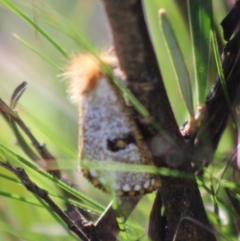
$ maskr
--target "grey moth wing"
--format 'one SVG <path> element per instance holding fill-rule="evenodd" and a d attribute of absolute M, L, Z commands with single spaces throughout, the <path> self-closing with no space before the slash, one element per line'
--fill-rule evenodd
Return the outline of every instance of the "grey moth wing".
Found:
<path fill-rule="evenodd" d="M 68 91 L 72 99 L 79 106 L 79 153 L 83 174 L 93 185 L 109 193 L 115 193 L 120 196 L 129 196 L 140 195 L 151 192 L 160 187 L 161 183 L 158 175 L 144 172 L 144 169 L 139 172 L 134 170 L 134 165 L 153 165 L 152 157 L 132 116 L 131 112 L 124 99 L 112 81 L 103 74 L 99 60 L 95 56 L 88 55 L 79 55 L 73 58 L 65 75 L 69 80 L 69 86 Z M 110 58 L 102 58 L 107 64 L 114 65 Z M 92 165 L 88 169 L 87 162 L 96 163 L 96 168 Z M 114 164 L 114 168 L 108 170 L 109 164 Z M 120 170 L 122 165 L 126 169 Z"/>

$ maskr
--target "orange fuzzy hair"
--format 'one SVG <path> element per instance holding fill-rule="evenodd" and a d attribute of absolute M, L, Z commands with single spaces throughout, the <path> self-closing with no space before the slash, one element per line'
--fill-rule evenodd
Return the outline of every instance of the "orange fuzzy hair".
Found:
<path fill-rule="evenodd" d="M 80 97 L 92 90 L 95 86 L 97 82 L 103 74 L 101 69 L 101 65 L 100 60 L 97 59 L 94 55 L 88 54 L 81 54 L 76 56 L 71 60 L 66 72 L 65 71 L 64 77 L 65 77 L 69 80 L 68 87 L 68 92 L 71 98 L 74 102 L 79 100 Z"/>
<path fill-rule="evenodd" d="M 79 54 L 73 57 L 70 62 L 68 66 L 67 71 L 62 75 L 68 80 L 68 92 L 71 98 L 74 102 L 78 102 L 84 94 L 86 94 L 93 89 L 96 85 L 99 79 L 104 75 L 102 71 L 101 61 L 109 65 L 114 68 L 118 66 L 118 62 L 116 56 L 111 52 L 105 53 L 101 54 L 98 58 L 92 54 Z"/>

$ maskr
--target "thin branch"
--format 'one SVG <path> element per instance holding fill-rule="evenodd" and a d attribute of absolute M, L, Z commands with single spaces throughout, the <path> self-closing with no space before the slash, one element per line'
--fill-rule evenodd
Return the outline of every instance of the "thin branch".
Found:
<path fill-rule="evenodd" d="M 13 109 L 15 108 L 20 98 L 26 89 L 27 87 L 27 82 L 23 81 L 25 82 L 23 82 L 15 88 L 14 92 L 12 94 L 10 104 L 10 108 Z"/>
<path fill-rule="evenodd" d="M 61 219 L 68 225 L 69 229 L 73 231 L 79 237 L 84 241 L 101 241 L 97 236 L 98 236 L 94 226 L 89 224 L 80 212 L 78 209 L 78 211 L 70 205 L 69 205 L 68 209 L 65 213 L 51 200 L 46 191 L 40 188 L 34 183 L 30 180 L 24 170 L 19 168 L 14 168 L 9 164 L 0 161 L 0 165 L 4 167 L 18 176 L 28 190 L 38 196 L 42 200 L 43 200 L 51 207 L 54 212 L 58 214 Z M 20 134 L 15 123 L 16 122 L 10 122 L 18 139 L 20 142 L 21 146 L 25 151 L 29 151 L 31 157 L 35 158 L 32 153 L 33 153 Z M 6 111 L 2 113 L 5 117 L 5 119 L 8 119 L 8 115 L 5 113 L 9 113 L 13 114 L 10 108 L 0 99 L 2 109 Z M 49 152 L 45 150 L 41 153 L 46 157 L 52 156 L 50 155 L 45 155 L 49 153 Z M 25 128 L 25 124 L 21 121 L 19 121 L 21 127 Z M 34 137 L 31 133 L 29 138 Z M 34 136 L 35 143 L 37 142 Z M 68 193 L 65 193 L 68 197 Z M 18 116 L 15 117 L 18 118 Z"/>
<path fill-rule="evenodd" d="M 88 240 L 95 241 L 100 241 L 100 239 L 99 235 L 96 230 L 95 226 L 90 222 L 85 219 L 85 218 L 80 212 L 78 207 L 74 205 L 69 205 L 68 209 L 65 212 L 69 217 L 70 218 L 73 220 L 77 227 L 79 227 L 88 238 Z M 106 239 L 101 239 L 104 240 L 108 240 Z"/>
<path fill-rule="evenodd" d="M 0 111 L 6 115 L 18 124 L 23 131 L 30 140 L 31 140 L 32 144 L 35 148 L 45 160 L 50 160 L 54 159 L 53 157 L 46 148 L 44 144 L 39 143 L 30 130 L 21 119 L 18 115 L 17 112 L 15 112 L 10 108 L 8 106 L 1 98 L 0 100 Z"/>
<path fill-rule="evenodd" d="M 38 141 L 27 126 L 26 125 L 21 119 L 15 111 L 9 107 L 8 106 L 1 98 L 0 100 L 0 111 L 5 119 L 9 124 L 12 128 L 15 135 L 19 144 L 23 150 L 30 158 L 36 162 L 41 166 L 44 166 L 45 162 L 55 160 L 55 159 L 48 150 L 45 145 L 38 142 Z M 16 107 L 18 101 L 26 87 L 26 82 L 23 82 L 15 89 L 12 95 L 10 104 L 12 108 Z M 36 151 L 37 151 L 41 158 L 38 156 L 26 142 L 22 135 L 18 129 L 17 124 L 30 140 Z M 54 170 L 49 172 L 50 173 L 56 177 L 58 178 L 62 177 L 59 170 Z"/>
<path fill-rule="evenodd" d="M 17 86 L 12 95 L 10 105 L 11 107 L 10 109 L 4 101 L 0 99 L 0 112 L 4 118 L 9 124 L 12 128 L 15 135 L 20 146 L 27 155 L 29 157 L 43 168 L 49 165 L 47 162 L 57 160 L 53 156 L 48 150 L 44 144 L 40 144 L 37 139 L 30 130 L 20 118 L 17 113 L 12 110 L 11 108 L 15 108 L 20 98 L 27 86 L 26 82 L 24 82 Z M 54 177 L 63 179 L 69 186 L 76 186 L 70 180 L 70 179 L 65 173 L 64 178 L 59 170 L 49 170 L 48 173 L 52 174 Z M 28 137 L 33 144 L 34 142 L 34 146 L 39 155 L 36 154 L 25 140 L 18 128 L 17 124 Z M 73 196 L 64 190 L 62 190 L 66 197 L 71 197 Z"/>
<path fill-rule="evenodd" d="M 210 162 L 214 154 L 218 144 L 221 136 L 226 126 L 227 121 L 229 114 L 229 110 L 227 106 L 227 103 L 224 97 L 224 93 L 218 76 L 217 79 L 212 89 L 207 98 L 206 103 L 206 108 L 205 115 L 203 119 L 195 140 L 195 148 L 194 159 L 206 165 Z M 230 99 L 232 105 L 237 96 L 239 90 L 240 68 L 239 69 L 240 61 L 240 30 L 227 44 L 224 50 L 223 70 L 225 77 L 227 89 Z M 201 160 L 198 158 L 201 157 Z"/>
<path fill-rule="evenodd" d="M 88 237 L 68 215 L 59 208 L 57 204 L 50 198 L 46 190 L 42 189 L 35 184 L 35 183 L 30 180 L 24 169 L 20 168 L 15 168 L 13 167 L 9 164 L 2 161 L 0 161 L 0 165 L 16 175 L 22 182 L 26 189 L 39 197 L 47 203 L 51 208 L 67 225 L 69 229 L 70 230 L 76 234 L 81 240 L 86 241 L 90 241 L 88 240 L 95 241 L 101 241 L 98 239 L 92 239 Z"/>

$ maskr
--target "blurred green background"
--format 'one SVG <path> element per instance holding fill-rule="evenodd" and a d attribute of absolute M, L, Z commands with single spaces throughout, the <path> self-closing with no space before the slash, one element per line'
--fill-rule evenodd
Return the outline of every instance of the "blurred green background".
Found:
<path fill-rule="evenodd" d="M 65 170 L 78 185 L 81 192 L 104 207 L 109 203 L 111 197 L 92 187 L 76 169 L 78 164 L 77 144 L 78 138 L 78 127 L 77 108 L 69 102 L 66 92 L 66 84 L 61 78 L 62 71 L 49 63 L 17 40 L 16 35 L 31 45 L 40 53 L 51 60 L 56 65 L 64 69 L 68 60 L 35 30 L 16 14 L 7 8 L 3 0 L 0 1 L 0 98 L 9 103 L 10 97 L 15 87 L 23 81 L 28 82 L 28 87 L 17 105 L 18 113 L 40 142 L 45 143 L 52 154 L 58 159 L 69 165 L 69 170 Z M 101 1 L 93 0 L 33 0 L 29 1 L 11 0 L 9 2 L 31 19 L 41 28 L 70 55 L 83 51 L 89 51 L 82 45 L 86 38 L 87 43 L 92 43 L 99 50 L 108 50 L 111 46 L 111 35 Z M 19 199 L 24 197 L 37 203 L 36 199 L 21 186 L 0 176 L 0 240 L 66 240 L 74 240 L 44 208 L 35 206 Z M 173 68 L 162 39 L 159 33 L 158 20 L 158 10 L 164 7 L 170 20 L 187 64 L 191 79 L 193 80 L 193 65 L 190 40 L 185 1 L 169 0 L 156 0 L 150 1 L 144 0 L 146 16 L 154 45 L 171 103 L 179 126 L 187 119 L 188 115 L 173 72 Z M 136 238 L 143 233 L 155 194 L 150 194 L 143 198 L 130 219 L 131 225 L 135 227 L 128 231 Z M 4 146 L 27 159 L 25 155 L 16 143 L 13 133 L 2 117 L 0 119 L 1 127 L 0 141 Z M 226 2 L 222 0 L 214 0 L 214 18 L 219 36 L 222 36 L 219 24 L 228 11 Z M 223 153 L 232 151 L 234 141 L 231 132 L 227 130 L 219 147 L 218 155 L 222 157 Z M 54 185 L 30 172 L 30 177 L 44 188 L 54 193 L 60 193 Z M 215 79 L 216 69 L 212 56 L 211 58 L 209 77 L 209 87 Z M 94 221 L 99 215 L 90 211 L 89 215 Z M 8 176 L 14 176 L 0 167 L 0 172 Z M 73 29 L 79 29 L 78 38 Z M 223 45 L 223 40 L 219 37 L 219 45 Z M 63 207 L 63 201 L 55 200 Z M 18 195 L 17 201 L 11 195 Z M 193 81 L 193 93 L 195 93 L 195 85 Z M 9 193 L 8 197 L 4 197 L 4 193 Z M 205 198 L 207 206 L 209 198 Z M 213 207 L 209 204 L 210 209 Z"/>

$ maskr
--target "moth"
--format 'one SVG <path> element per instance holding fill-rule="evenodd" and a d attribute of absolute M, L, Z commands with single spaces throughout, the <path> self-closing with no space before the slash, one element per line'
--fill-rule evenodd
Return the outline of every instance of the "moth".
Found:
<path fill-rule="evenodd" d="M 102 165 L 102 170 L 97 169 L 82 167 L 83 175 L 95 186 L 109 193 L 115 193 L 119 196 L 131 196 L 140 195 L 151 192 L 160 187 L 160 180 L 158 175 L 141 172 L 135 172 L 129 168 L 129 171 L 118 171 L 118 164 L 126 164 L 153 165 L 152 157 L 134 120 L 129 107 L 113 82 L 103 73 L 100 61 L 94 56 L 90 54 L 81 54 L 72 58 L 65 74 L 68 80 L 68 92 L 72 100 L 78 105 L 79 111 L 79 157 L 82 162 L 88 160 L 96 163 L 96 166 Z M 112 67 L 117 76 L 119 72 L 116 63 L 116 59 L 108 56 L 102 56 L 101 60 Z M 107 170 L 107 166 L 110 162 L 116 164 L 116 170 Z"/>

